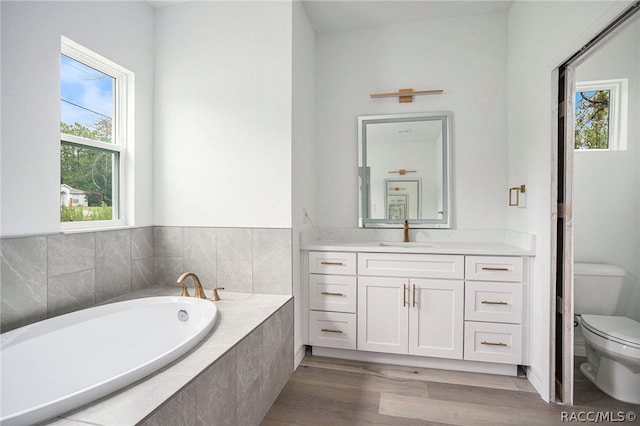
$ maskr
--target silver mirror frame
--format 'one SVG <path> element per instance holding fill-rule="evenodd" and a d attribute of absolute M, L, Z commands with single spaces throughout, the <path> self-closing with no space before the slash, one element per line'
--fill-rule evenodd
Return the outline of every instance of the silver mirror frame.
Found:
<path fill-rule="evenodd" d="M 404 220 L 400 219 L 374 219 L 366 217 L 369 194 L 368 182 L 369 178 L 369 171 L 367 167 L 362 167 L 366 164 L 367 154 L 367 124 L 383 123 L 419 121 L 433 121 L 440 120 L 442 124 L 443 145 L 442 150 L 443 155 L 442 164 L 442 203 L 443 209 L 441 218 L 435 219 L 409 219 L 410 227 L 426 229 L 452 228 L 451 219 L 452 215 L 451 190 L 451 138 L 452 112 L 433 112 L 431 113 L 416 113 L 381 115 L 363 116 L 358 117 L 358 141 L 359 159 L 358 163 L 359 173 L 359 227 L 368 228 L 402 228 Z"/>

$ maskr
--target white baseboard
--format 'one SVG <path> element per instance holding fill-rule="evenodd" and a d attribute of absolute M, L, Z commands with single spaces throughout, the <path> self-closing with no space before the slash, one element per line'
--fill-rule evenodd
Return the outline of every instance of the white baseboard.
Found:
<path fill-rule="evenodd" d="M 306 349 L 306 345 L 301 345 L 295 350 L 294 357 L 294 371 L 297 369 L 305 355 Z"/>

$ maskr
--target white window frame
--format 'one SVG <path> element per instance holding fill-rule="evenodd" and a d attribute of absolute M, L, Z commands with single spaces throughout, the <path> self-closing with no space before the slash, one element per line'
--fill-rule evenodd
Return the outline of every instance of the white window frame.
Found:
<path fill-rule="evenodd" d="M 574 149 L 575 152 L 621 151 L 627 149 L 628 85 L 628 79 L 615 79 L 591 81 L 576 82 L 575 87 L 575 93 L 593 91 L 607 90 L 610 92 L 609 105 L 609 138 L 608 149 Z"/>
<path fill-rule="evenodd" d="M 130 178 L 133 174 L 132 152 L 133 148 L 134 98 L 135 78 L 134 73 L 106 58 L 63 36 L 61 36 L 61 53 L 67 56 L 114 78 L 114 109 L 112 123 L 112 144 L 62 133 L 59 141 L 87 147 L 109 151 L 116 154 L 117 161 L 114 161 L 112 210 L 115 217 L 111 220 L 80 221 L 74 222 L 60 222 L 62 231 L 87 230 L 99 228 L 112 228 L 132 225 L 133 211 L 133 186 Z"/>

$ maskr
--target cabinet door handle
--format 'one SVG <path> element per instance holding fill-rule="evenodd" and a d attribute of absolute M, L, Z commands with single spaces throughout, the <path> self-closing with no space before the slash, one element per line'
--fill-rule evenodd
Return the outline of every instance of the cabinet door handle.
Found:
<path fill-rule="evenodd" d="M 320 330 L 323 332 L 326 332 L 342 334 L 343 332 L 342 330 L 328 329 L 324 328 Z"/>
<path fill-rule="evenodd" d="M 480 303 L 484 304 L 499 305 L 506 305 L 509 303 L 502 301 L 488 301 L 484 300 Z"/>
<path fill-rule="evenodd" d="M 509 271 L 509 268 L 503 267 L 482 267 L 482 270 L 487 271 Z"/>
<path fill-rule="evenodd" d="M 407 288 L 406 284 L 403 284 L 403 307 L 406 307 L 407 303 L 406 297 L 407 293 Z"/>
<path fill-rule="evenodd" d="M 335 262 L 323 261 L 322 260 L 321 265 L 329 265 L 338 266 L 342 266 L 344 265 L 343 262 Z"/>
<path fill-rule="evenodd" d="M 480 343 L 484 345 L 497 346 L 505 347 L 508 345 L 506 344 L 501 342 L 495 343 L 497 342 L 491 342 L 483 341 Z"/>
<path fill-rule="evenodd" d="M 416 307 L 416 286 L 417 285 L 413 284 L 413 289 L 412 300 L 413 298 L 412 303 L 413 307 Z"/>
<path fill-rule="evenodd" d="M 325 291 L 321 292 L 322 295 L 339 296 L 344 296 L 344 294 L 342 293 L 334 292 L 330 292 Z"/>

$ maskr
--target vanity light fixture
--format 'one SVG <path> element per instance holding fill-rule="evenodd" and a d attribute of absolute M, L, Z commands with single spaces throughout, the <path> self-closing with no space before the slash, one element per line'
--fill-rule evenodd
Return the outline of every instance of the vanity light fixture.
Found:
<path fill-rule="evenodd" d="M 417 95 L 427 95 L 440 94 L 444 92 L 444 89 L 419 90 L 415 91 L 412 89 L 399 89 L 399 92 L 378 93 L 370 94 L 371 98 L 394 97 L 399 97 L 399 103 L 408 103 L 413 102 L 413 97 Z"/>
<path fill-rule="evenodd" d="M 397 173 L 402 176 L 406 174 L 407 173 L 415 173 L 416 171 L 417 170 L 412 170 L 400 169 L 396 171 L 390 171 L 387 173 Z"/>

